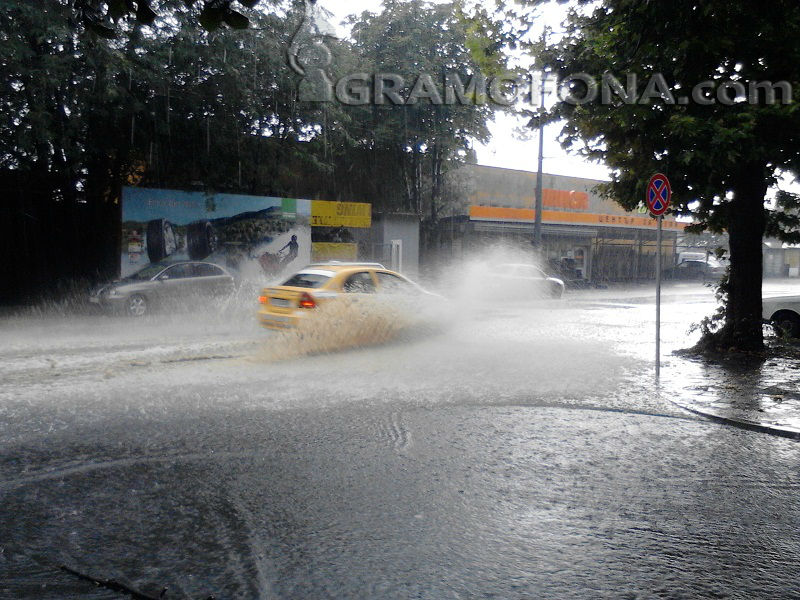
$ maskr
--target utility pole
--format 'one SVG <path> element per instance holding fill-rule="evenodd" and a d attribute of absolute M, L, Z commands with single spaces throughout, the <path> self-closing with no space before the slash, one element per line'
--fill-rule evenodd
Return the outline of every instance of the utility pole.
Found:
<path fill-rule="evenodd" d="M 662 275 L 662 255 L 663 235 L 662 230 L 663 216 L 659 215 L 657 218 L 658 223 L 657 228 L 657 262 L 656 266 L 657 276 L 656 307 L 656 352 L 655 367 L 656 381 L 658 382 L 660 378 L 661 366 L 661 301 Z"/>
<path fill-rule="evenodd" d="M 541 252 L 542 248 L 542 223 L 543 201 L 543 172 L 544 132 L 545 128 L 543 119 L 545 106 L 546 91 L 545 87 L 547 75 L 544 65 L 542 67 L 541 90 L 541 100 L 539 112 L 539 142 L 538 165 L 535 198 L 535 212 L 534 235 L 533 244 L 537 251 Z M 542 47 L 545 47 L 547 36 L 547 28 L 545 28 L 542 35 Z"/>

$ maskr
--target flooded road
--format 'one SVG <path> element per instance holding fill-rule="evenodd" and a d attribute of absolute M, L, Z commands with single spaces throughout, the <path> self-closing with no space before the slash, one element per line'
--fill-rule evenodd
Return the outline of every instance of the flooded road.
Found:
<path fill-rule="evenodd" d="M 449 327 L 415 333 L 389 344 L 331 354 L 279 359 L 282 338 L 259 330 L 253 320 L 203 315 L 157 316 L 142 322 L 106 317 L 6 319 L 0 328 L 0 598 L 120 598 L 57 571 L 61 564 L 102 579 L 113 578 L 154 596 L 168 586 L 167 598 L 588 598 L 800 597 L 799 490 L 800 445 L 796 442 L 714 424 L 681 410 L 670 401 L 697 383 L 703 369 L 668 354 L 694 341 L 687 328 L 714 309 L 712 292 L 696 284 L 677 284 L 665 290 L 664 325 L 665 365 L 661 387 L 653 385 L 653 290 L 648 287 L 573 292 L 559 302 L 495 304 L 454 308 Z"/>

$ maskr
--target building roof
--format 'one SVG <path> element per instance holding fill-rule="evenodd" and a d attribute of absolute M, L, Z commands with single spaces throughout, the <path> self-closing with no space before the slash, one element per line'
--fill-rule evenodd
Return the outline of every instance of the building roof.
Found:
<path fill-rule="evenodd" d="M 475 164 L 466 164 L 464 168 L 473 168 L 490 170 L 534 176 L 534 177 L 539 174 L 535 171 L 530 171 L 485 165 Z M 566 178 L 583 180 L 589 184 L 597 184 L 608 183 L 608 180 L 600 180 L 582 177 L 577 175 L 567 175 L 543 172 L 543 177 L 552 177 L 557 178 L 562 177 Z"/>

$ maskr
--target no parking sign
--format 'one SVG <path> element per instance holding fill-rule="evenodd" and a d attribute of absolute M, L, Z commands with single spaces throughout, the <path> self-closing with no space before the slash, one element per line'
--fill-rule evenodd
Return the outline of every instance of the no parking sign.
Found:
<path fill-rule="evenodd" d="M 660 173 L 653 176 L 650 181 L 647 188 L 646 201 L 651 214 L 658 217 L 664 215 L 668 209 L 670 205 L 672 197 L 672 189 L 668 178 L 663 174 Z"/>
<path fill-rule="evenodd" d="M 663 216 L 669 208 L 672 198 L 672 189 L 668 177 L 660 172 L 651 177 L 647 187 L 646 198 L 647 205 L 652 215 L 657 217 L 658 225 L 657 233 L 656 270 L 657 287 L 656 296 L 656 380 L 660 378 L 660 336 L 661 314 L 661 290 L 662 268 L 662 226 Z"/>

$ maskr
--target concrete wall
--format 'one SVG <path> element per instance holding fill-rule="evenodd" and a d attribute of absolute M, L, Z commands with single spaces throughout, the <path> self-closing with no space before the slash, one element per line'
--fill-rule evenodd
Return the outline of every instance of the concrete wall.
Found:
<path fill-rule="evenodd" d="M 373 217 L 373 222 L 371 233 L 372 259 L 383 263 L 388 268 L 392 268 L 391 244 L 393 240 L 402 240 L 402 245 L 401 259 L 402 263 L 401 271 L 411 277 L 417 277 L 419 273 L 420 247 L 420 223 L 418 215 L 408 214 L 387 214 L 375 213 Z"/>
<path fill-rule="evenodd" d="M 517 208 L 534 208 L 537 173 L 475 165 L 468 165 L 457 171 L 458 175 L 465 177 L 469 182 L 467 201 L 471 204 Z M 593 189 L 601 182 L 596 180 L 558 175 L 543 174 L 543 189 L 569 191 L 587 195 L 589 201 L 585 211 L 616 215 L 629 214 L 617 204 L 600 197 Z M 559 209 L 570 210 L 567 206 Z"/>

